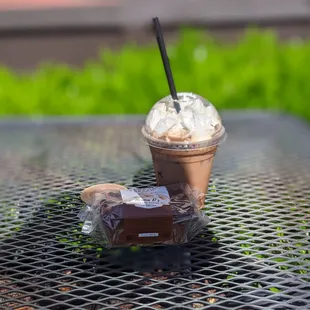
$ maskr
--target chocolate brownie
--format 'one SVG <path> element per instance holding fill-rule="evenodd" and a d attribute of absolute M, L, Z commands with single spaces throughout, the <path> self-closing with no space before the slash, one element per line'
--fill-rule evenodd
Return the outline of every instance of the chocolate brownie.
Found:
<path fill-rule="evenodd" d="M 197 200 L 202 197 L 195 199 L 193 193 L 188 186 L 180 184 L 166 187 L 170 197 L 170 204 L 159 207 L 150 209 L 138 207 L 132 204 L 124 203 L 120 191 L 109 191 L 104 194 L 94 207 L 97 211 L 99 228 L 97 231 L 103 233 L 110 246 L 156 245 L 157 244 L 177 244 L 186 243 L 198 233 L 200 229 L 207 224 L 207 219 L 202 212 L 198 209 Z"/>

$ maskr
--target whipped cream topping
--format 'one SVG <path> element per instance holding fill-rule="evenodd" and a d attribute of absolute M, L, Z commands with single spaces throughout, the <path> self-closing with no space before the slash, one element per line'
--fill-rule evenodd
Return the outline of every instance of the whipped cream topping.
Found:
<path fill-rule="evenodd" d="M 180 110 L 179 114 L 175 108 L 174 101 L 170 95 L 162 99 L 155 104 L 147 116 L 145 127 L 145 131 L 151 136 L 155 138 L 164 140 L 168 142 L 172 141 L 187 142 L 197 142 L 210 139 L 219 131 L 222 126 L 221 119 L 213 105 L 201 96 L 191 93 L 178 93 L 178 102 L 180 106 Z"/>

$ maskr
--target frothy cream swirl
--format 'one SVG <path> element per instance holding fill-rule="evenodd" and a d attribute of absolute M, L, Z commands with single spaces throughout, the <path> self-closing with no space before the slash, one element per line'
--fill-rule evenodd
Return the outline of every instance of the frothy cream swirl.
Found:
<path fill-rule="evenodd" d="M 181 109 L 179 113 L 176 111 L 172 97 L 168 96 L 158 101 L 153 107 L 147 116 L 145 128 L 146 132 L 151 136 L 155 138 L 164 140 L 168 142 L 171 141 L 198 142 L 210 139 L 221 129 L 222 125 L 221 118 L 212 104 L 202 97 L 193 93 L 178 93 L 179 103 Z"/>

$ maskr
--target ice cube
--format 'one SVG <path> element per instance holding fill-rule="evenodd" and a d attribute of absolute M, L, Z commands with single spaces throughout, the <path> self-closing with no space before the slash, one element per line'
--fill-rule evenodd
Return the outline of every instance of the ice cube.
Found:
<path fill-rule="evenodd" d="M 206 124 L 210 124 L 213 128 L 214 127 L 221 122 L 219 118 L 218 114 L 215 108 L 211 105 L 205 109 L 205 120 Z"/>
<path fill-rule="evenodd" d="M 164 118 L 164 116 L 166 112 L 166 107 L 164 103 L 159 102 L 156 106 L 153 107 L 151 111 L 150 111 L 146 121 L 146 126 L 151 130 L 149 131 L 154 131 L 155 128 L 159 121 Z"/>
<path fill-rule="evenodd" d="M 197 114 L 195 115 L 194 116 L 193 122 L 194 124 L 195 130 L 193 133 L 193 134 L 192 138 L 196 140 L 200 139 L 205 137 L 206 135 L 207 130 L 205 125 L 206 125 L 204 121 L 204 114 Z"/>
<path fill-rule="evenodd" d="M 194 116 L 194 112 L 192 108 L 188 106 L 186 107 L 180 111 L 179 115 L 180 121 L 181 126 L 185 129 L 189 131 L 191 131 L 195 129 Z"/>
<path fill-rule="evenodd" d="M 169 130 L 174 126 L 175 126 L 176 122 L 176 118 L 170 116 L 160 120 L 156 125 L 154 129 L 154 131 L 158 137 L 161 137 L 168 133 Z"/>

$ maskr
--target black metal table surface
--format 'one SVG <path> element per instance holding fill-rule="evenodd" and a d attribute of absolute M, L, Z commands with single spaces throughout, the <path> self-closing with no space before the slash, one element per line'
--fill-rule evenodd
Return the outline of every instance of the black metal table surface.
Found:
<path fill-rule="evenodd" d="M 212 222 L 189 244 L 177 247 L 139 248 L 105 250 L 82 234 L 77 214 L 82 206 L 79 196 L 81 189 L 93 183 L 114 182 L 131 186 L 149 186 L 155 184 L 149 151 L 140 138 L 141 119 L 133 117 L 122 119 L 92 119 L 76 120 L 60 119 L 40 121 L 0 121 L 0 242 L 1 246 L 0 265 L 0 309 L 215 309 L 310 309 L 310 145 L 310 126 L 293 118 L 276 114 L 225 112 L 223 118 L 229 137 L 217 154 L 205 207 Z"/>

